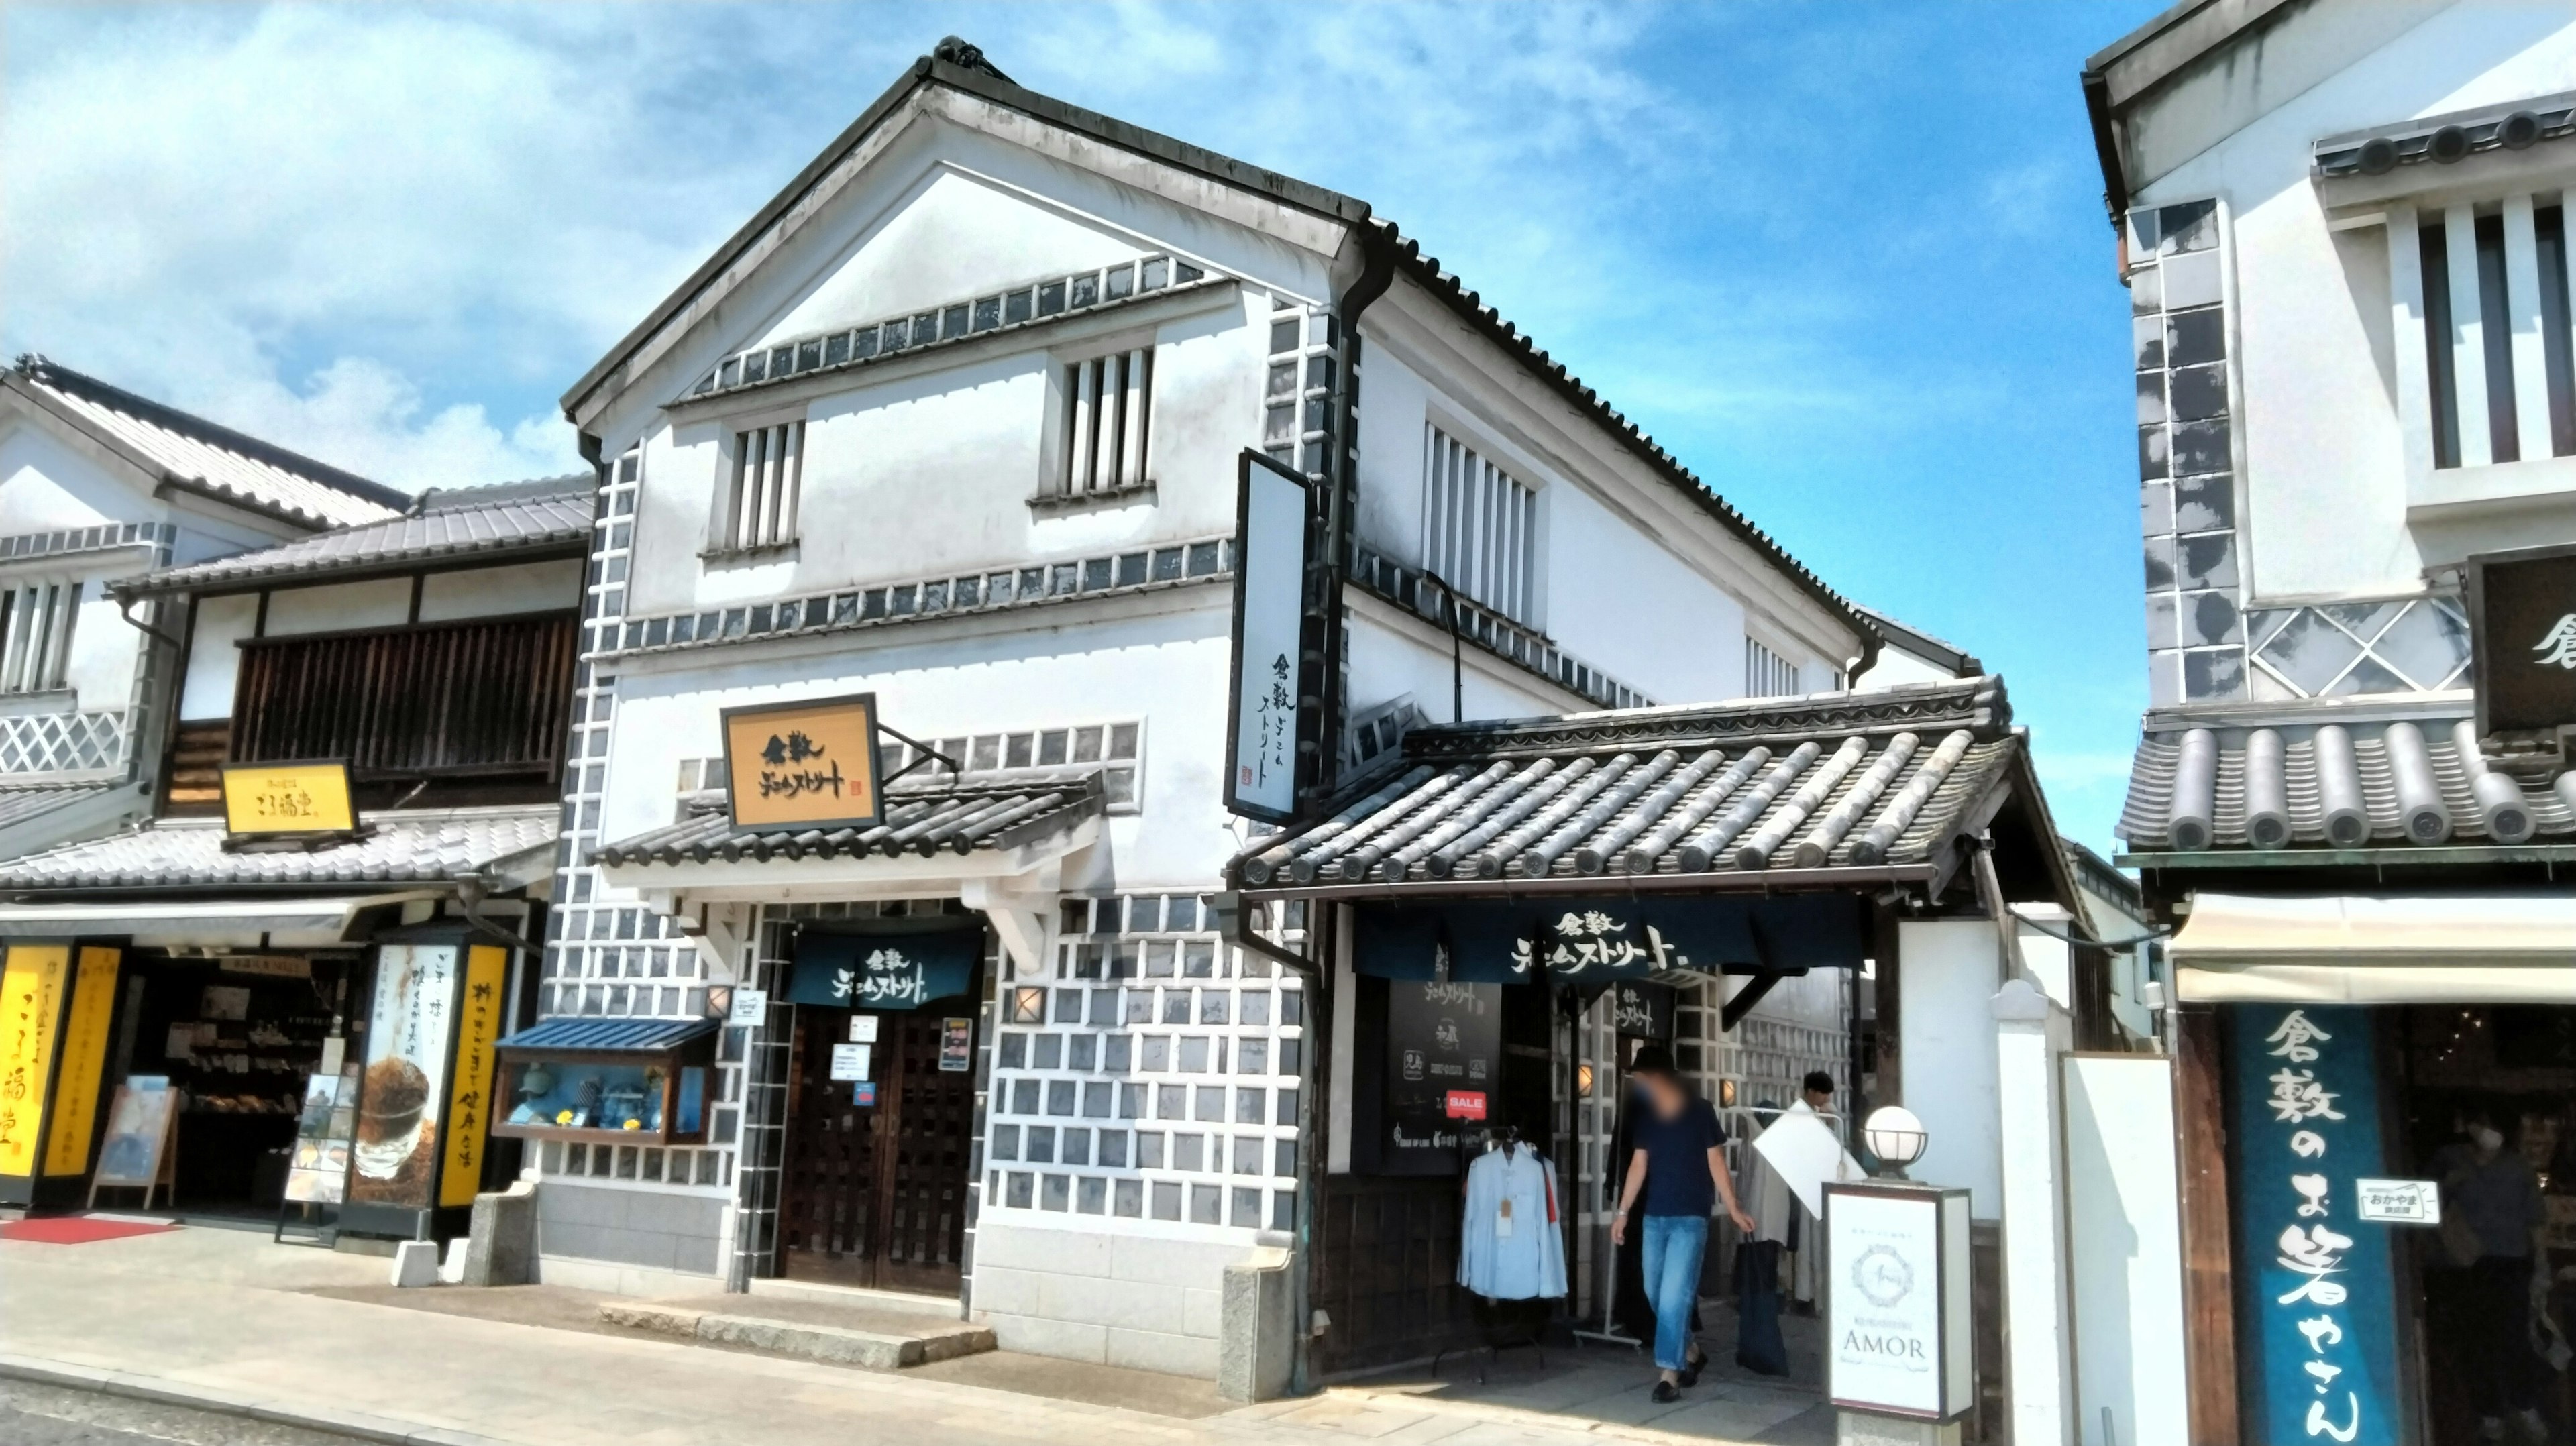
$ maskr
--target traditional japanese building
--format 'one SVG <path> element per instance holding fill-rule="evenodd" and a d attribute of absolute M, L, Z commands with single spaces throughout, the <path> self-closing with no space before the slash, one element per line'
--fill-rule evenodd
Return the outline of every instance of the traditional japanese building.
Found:
<path fill-rule="evenodd" d="M 2170 929 L 2167 1031 L 2177 1062 L 2188 1327 L 2181 1340 L 2193 1442 L 2464 1442 L 2569 1430 L 2565 1376 L 2537 1351 L 2570 1305 L 2559 1272 L 2576 1260 L 2576 1046 L 2576 778 L 2566 751 L 2576 694 L 2560 620 L 2576 610 L 2576 372 L 2570 372 L 2570 185 L 2576 185 L 2576 24 L 2563 9 L 2470 3 L 2353 6 L 2183 3 L 2091 59 L 2084 76 L 2133 325 L 2150 695 L 2119 831 L 2153 917 Z"/>

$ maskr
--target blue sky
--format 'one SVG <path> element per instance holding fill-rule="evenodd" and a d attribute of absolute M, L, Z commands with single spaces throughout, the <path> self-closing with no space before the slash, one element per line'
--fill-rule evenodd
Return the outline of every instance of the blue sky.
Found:
<path fill-rule="evenodd" d="M 569 383 L 941 34 L 961 33 L 1031 88 L 1368 199 L 1842 591 L 1972 650 L 2007 678 L 2064 831 L 2107 852 L 2145 687 L 2126 318 L 2076 77 L 2083 57 L 2155 12 L 2158 3 L 1840 3 L 1677 6 L 957 5 L 77 6 L 0 8 L 0 346 L 55 358 L 402 486 L 567 471 L 577 460 L 556 400 Z"/>

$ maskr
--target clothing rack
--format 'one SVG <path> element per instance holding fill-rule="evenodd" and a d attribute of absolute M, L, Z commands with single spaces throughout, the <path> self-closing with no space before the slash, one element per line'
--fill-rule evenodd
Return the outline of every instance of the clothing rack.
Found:
<path fill-rule="evenodd" d="M 1504 1302 L 1470 1292 L 1471 1310 L 1475 1317 L 1480 1342 L 1466 1351 L 1476 1362 L 1479 1385 L 1489 1382 L 1488 1365 L 1499 1365 L 1500 1350 L 1526 1347 L 1536 1352 L 1541 1370 L 1546 1366 L 1541 1336 L 1546 1316 L 1533 1309 L 1524 1309 L 1520 1322 L 1498 1324 L 1497 1319 L 1505 1305 L 1527 1308 L 1529 1301 Z M 1523 1139 L 1517 1124 L 1490 1125 L 1480 1134 L 1462 1128 L 1458 1133 L 1459 1177 L 1462 1195 L 1466 1188 L 1468 1169 L 1476 1156 L 1493 1149 L 1528 1149 L 1537 1159 L 1548 1160 L 1547 1155 Z M 1442 1362 L 1453 1348 L 1444 1347 L 1435 1354 L 1429 1370 L 1437 1380 Z"/>

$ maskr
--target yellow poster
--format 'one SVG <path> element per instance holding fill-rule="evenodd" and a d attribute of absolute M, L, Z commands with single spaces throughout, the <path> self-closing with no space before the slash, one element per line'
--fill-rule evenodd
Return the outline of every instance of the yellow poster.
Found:
<path fill-rule="evenodd" d="M 843 826 L 873 826 L 879 818 L 873 694 L 865 694 L 787 704 L 727 709 L 723 714 L 732 815 L 736 825 L 749 828 Z"/>
<path fill-rule="evenodd" d="M 7 948 L 5 966 L 0 966 L 0 1176 L 29 1177 L 36 1173 L 37 1142 L 44 1113 L 69 948 L 61 945 L 14 945 Z"/>
<path fill-rule="evenodd" d="M 87 1171 L 118 980 L 121 950 L 87 945 L 81 949 L 61 1049 L 62 1063 L 45 1154 L 45 1176 L 81 1175 Z"/>
<path fill-rule="evenodd" d="M 353 831 L 356 825 L 347 764 L 339 762 L 224 765 L 222 786 L 228 831 L 235 834 L 293 834 Z"/>
<path fill-rule="evenodd" d="M 488 1127 L 495 1070 L 494 1046 L 504 1017 L 508 950 L 478 943 L 469 949 L 446 1122 L 446 1149 L 438 1203 L 448 1207 L 470 1205 L 478 1191 Z"/>

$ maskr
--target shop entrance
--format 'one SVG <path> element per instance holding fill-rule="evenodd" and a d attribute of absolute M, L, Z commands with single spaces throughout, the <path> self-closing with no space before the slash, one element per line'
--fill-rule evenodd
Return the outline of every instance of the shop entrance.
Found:
<path fill-rule="evenodd" d="M 348 1000 L 362 965 L 356 957 L 286 955 L 191 959 L 138 949 L 128 954 L 120 1015 L 104 1081 L 107 1090 L 134 1076 L 165 1076 L 177 1095 L 174 1186 L 170 1206 L 183 1213 L 273 1217 L 279 1208 L 308 1078 L 326 1062 L 326 1040 L 346 1034 Z M 102 1191 L 102 1208 L 136 1198 Z"/>
<path fill-rule="evenodd" d="M 2560 1284 L 2559 1271 L 2576 1265 L 2576 1154 L 2571 1149 L 2571 1106 L 2576 1106 L 2576 1009 L 2541 1006 L 2425 1005 L 2395 1011 L 2404 1066 L 2399 1149 L 2413 1178 L 2440 1181 L 2443 1225 L 2405 1231 L 2400 1271 L 2412 1274 L 2429 1446 L 2472 1446 L 2482 1440 L 2532 1440 L 2535 1424 L 2552 1440 L 2564 1440 L 2576 1419 L 2565 1330 L 2576 1289 Z"/>
<path fill-rule="evenodd" d="M 973 1122 L 972 993 L 912 1010 L 889 1013 L 798 1004 L 790 1067 L 779 1267 L 784 1276 L 835 1284 L 955 1295 L 962 1287 L 963 1232 Z"/>

